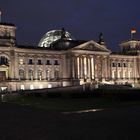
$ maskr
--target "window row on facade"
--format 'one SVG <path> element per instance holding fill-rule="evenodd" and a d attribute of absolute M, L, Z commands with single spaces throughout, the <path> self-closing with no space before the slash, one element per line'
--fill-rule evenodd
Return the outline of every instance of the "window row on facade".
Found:
<path fill-rule="evenodd" d="M 60 61 L 58 60 L 49 60 L 49 59 L 44 61 L 41 59 L 36 60 L 38 61 L 34 61 L 34 59 L 30 58 L 26 61 L 28 61 L 27 64 L 30 65 L 34 65 L 36 63 L 38 65 L 44 65 L 42 64 L 49 65 L 59 65 L 60 63 Z M 19 59 L 19 64 L 21 65 L 25 64 L 25 63 L 24 59 Z"/>
<path fill-rule="evenodd" d="M 127 71 L 119 71 L 121 70 L 117 71 L 113 70 L 112 73 L 112 78 L 114 79 L 118 78 L 119 79 L 124 78 L 122 79 L 127 78 L 129 79 L 134 77 L 132 71 L 131 70 Z"/>
<path fill-rule="evenodd" d="M 33 79 L 40 80 L 50 80 L 55 79 L 56 80 L 60 78 L 60 73 L 59 69 L 55 69 L 54 72 L 50 70 L 46 70 L 44 73 L 42 70 L 38 70 L 35 74 L 35 71 L 33 70 L 28 70 L 28 80 L 35 80 Z M 23 69 L 19 69 L 19 78 L 20 80 L 24 80 L 27 79 L 25 70 Z M 45 78 L 44 76 L 45 74 Z"/>
<path fill-rule="evenodd" d="M 128 63 L 124 62 L 125 63 L 117 62 L 112 62 L 112 67 L 132 67 L 132 63 Z"/>

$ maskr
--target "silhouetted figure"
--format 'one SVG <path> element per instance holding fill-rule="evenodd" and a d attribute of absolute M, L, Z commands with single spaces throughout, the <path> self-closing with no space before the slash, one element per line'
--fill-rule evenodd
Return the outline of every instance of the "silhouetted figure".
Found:
<path fill-rule="evenodd" d="M 99 35 L 99 39 L 98 43 L 101 45 L 105 45 L 104 36 L 103 38 L 103 34 L 102 31 Z"/>

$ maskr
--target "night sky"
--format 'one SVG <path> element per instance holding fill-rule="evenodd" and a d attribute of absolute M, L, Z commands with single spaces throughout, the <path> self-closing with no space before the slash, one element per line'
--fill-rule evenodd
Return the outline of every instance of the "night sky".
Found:
<path fill-rule="evenodd" d="M 42 36 L 47 32 L 53 29 L 60 29 L 63 27 L 76 39 L 88 40 L 92 40 L 98 41 L 99 32 L 103 32 L 104 38 L 109 49 L 113 51 L 120 51 L 119 43 L 125 40 L 130 39 L 130 32 L 131 28 L 136 28 L 138 32 L 134 35 L 138 39 L 140 39 L 140 1 L 138 0 L 22 0 L 0 0 L 0 8 L 2 12 L 2 22 L 14 23 L 17 27 L 17 40 L 18 44 L 28 44 L 37 45 Z"/>

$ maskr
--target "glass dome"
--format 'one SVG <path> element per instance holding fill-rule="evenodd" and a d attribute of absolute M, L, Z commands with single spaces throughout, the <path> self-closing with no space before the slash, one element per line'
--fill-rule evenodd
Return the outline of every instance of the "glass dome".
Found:
<path fill-rule="evenodd" d="M 62 30 L 52 30 L 48 32 L 47 32 L 40 41 L 38 45 L 40 47 L 50 47 L 50 45 L 51 43 L 56 41 L 61 38 L 62 34 Z M 65 35 L 68 40 L 72 40 L 72 38 L 69 32 L 67 32 L 66 30 Z"/>

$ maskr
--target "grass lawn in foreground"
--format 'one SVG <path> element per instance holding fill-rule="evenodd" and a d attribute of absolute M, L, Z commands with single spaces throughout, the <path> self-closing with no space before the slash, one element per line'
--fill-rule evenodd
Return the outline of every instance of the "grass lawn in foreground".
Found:
<path fill-rule="evenodd" d="M 34 97 L 33 96 L 27 97 L 24 96 L 17 99 L 11 100 L 7 100 L 7 102 L 14 103 L 25 106 L 29 106 L 35 108 L 45 109 L 51 111 L 76 111 L 90 109 L 98 109 L 120 107 L 135 105 L 140 104 L 140 102 L 138 101 L 122 101 L 105 98 L 95 97 L 97 98 L 91 97 L 93 98 L 52 98 Z"/>

